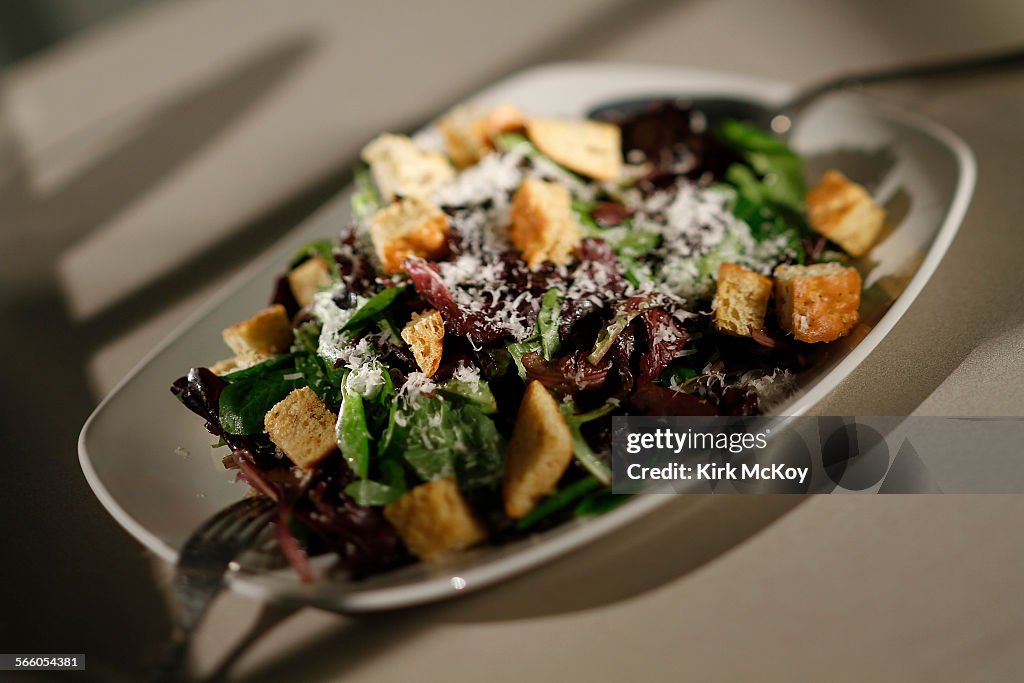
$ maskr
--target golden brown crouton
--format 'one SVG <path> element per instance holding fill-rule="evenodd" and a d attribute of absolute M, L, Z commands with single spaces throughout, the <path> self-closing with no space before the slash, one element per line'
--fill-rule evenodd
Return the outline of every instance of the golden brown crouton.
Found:
<path fill-rule="evenodd" d="M 287 277 L 293 296 L 300 307 L 304 308 L 312 304 L 316 293 L 331 284 L 331 278 L 328 263 L 318 256 L 307 260 L 295 267 L 288 273 Z"/>
<path fill-rule="evenodd" d="M 876 242 L 883 226 L 886 213 L 884 209 L 876 205 L 864 187 L 847 179 L 842 173 L 831 169 L 824 174 L 819 185 L 808 193 L 806 200 L 809 221 L 814 229 L 855 257 L 860 257 L 867 253 Z"/>
<path fill-rule="evenodd" d="M 493 137 L 499 133 L 520 130 L 524 127 L 525 118 L 520 110 L 513 105 L 503 104 L 483 112 L 472 106 L 459 106 L 454 109 L 438 124 L 445 138 L 448 155 L 457 167 L 462 168 L 473 164 L 494 150 Z"/>
<path fill-rule="evenodd" d="M 445 333 L 444 322 L 440 313 L 436 310 L 431 309 L 422 313 L 413 313 L 410 321 L 406 324 L 401 333 L 402 338 L 411 346 L 417 365 L 427 377 L 431 377 L 436 373 L 441 361 Z"/>
<path fill-rule="evenodd" d="M 861 291 L 861 278 L 856 269 L 835 263 L 824 263 L 807 266 L 780 266 L 775 269 L 775 285 L 776 311 L 779 324 L 785 330 L 791 332 L 796 339 L 806 342 L 825 342 L 832 341 L 848 333 L 859 321 L 859 310 Z"/>
<path fill-rule="evenodd" d="M 209 370 L 214 374 L 219 376 L 227 374 L 239 369 L 241 369 L 242 364 L 237 356 L 221 360 L 209 367 Z"/>
<path fill-rule="evenodd" d="M 468 548 L 486 540 L 488 534 L 462 495 L 454 479 L 443 478 L 417 486 L 384 508 L 384 515 L 394 527 L 410 551 L 421 558 L 429 560 L 451 552 Z"/>
<path fill-rule="evenodd" d="M 409 137 L 402 135 L 382 134 L 366 145 L 361 152 L 362 159 L 369 165 L 373 179 L 381 195 L 385 200 L 390 201 L 397 197 L 426 197 L 454 177 L 454 170 L 444 155 L 439 152 L 421 150 Z"/>
<path fill-rule="evenodd" d="M 552 492 L 572 460 L 573 450 L 571 433 L 556 401 L 539 381 L 534 380 L 528 386 L 520 405 L 507 451 L 503 490 L 505 509 L 508 516 L 514 519 L 522 518 L 532 510 L 539 500 Z"/>
<path fill-rule="evenodd" d="M 337 418 L 309 387 L 302 387 L 291 392 L 265 415 L 264 422 L 265 429 L 273 443 L 300 468 L 308 470 L 336 449 L 335 427 Z"/>
<path fill-rule="evenodd" d="M 558 163 L 572 170 L 596 180 L 614 180 L 622 173 L 621 133 L 619 127 L 612 124 L 586 120 L 530 119 L 526 126 L 527 135 L 539 150 Z"/>
<path fill-rule="evenodd" d="M 773 284 L 771 279 L 738 265 L 730 263 L 722 263 L 718 269 L 717 280 L 717 288 L 712 307 L 714 311 L 714 325 L 718 331 L 740 336 L 750 336 L 754 332 L 762 329 Z"/>
<path fill-rule="evenodd" d="M 377 212 L 371 220 L 370 233 L 373 244 L 384 271 L 389 273 L 400 271 L 402 262 L 411 254 L 429 259 L 437 258 L 446 253 L 449 225 L 447 215 L 425 199 L 410 196 Z"/>
<path fill-rule="evenodd" d="M 514 196 L 511 213 L 510 237 L 515 247 L 519 249 L 530 267 L 535 267 L 545 261 L 551 261 L 557 264 L 565 263 L 581 241 L 581 233 L 572 216 L 570 196 L 566 188 L 558 183 L 526 178 Z"/>
<path fill-rule="evenodd" d="M 222 331 L 223 340 L 239 357 L 251 359 L 257 358 L 261 359 L 284 352 L 289 348 L 293 336 L 290 322 L 283 306 L 278 303 L 262 310 L 252 317 L 228 327 Z"/>

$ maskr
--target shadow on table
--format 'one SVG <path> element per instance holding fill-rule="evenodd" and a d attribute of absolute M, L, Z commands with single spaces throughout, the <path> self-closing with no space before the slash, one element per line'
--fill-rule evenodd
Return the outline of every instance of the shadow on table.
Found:
<path fill-rule="evenodd" d="M 0 354 L 5 358 L 4 391 L 0 393 L 0 433 L 4 441 L 0 478 L 7 485 L 0 500 L 6 560 L 1 574 L 3 615 L 0 619 L 0 641 L 7 652 L 80 652 L 89 657 L 87 678 L 97 680 L 139 680 L 141 670 L 171 632 L 163 596 L 153 576 L 151 559 L 117 526 L 88 489 L 76 457 L 76 435 L 94 405 L 86 370 L 91 354 L 105 342 L 191 290 L 195 278 L 212 278 L 213 266 L 203 262 L 188 264 L 172 278 L 158 281 L 88 321 L 75 321 L 69 311 L 56 272 L 57 259 L 64 250 L 117 214 L 219 136 L 276 86 L 310 53 L 314 43 L 309 37 L 290 36 L 175 98 L 156 111 L 112 151 L 51 194 L 37 194 L 14 149 L 4 145 L 6 167 L 0 177 L 0 314 L 6 333 L 0 336 Z M 334 175 L 317 187 L 232 235 L 249 248 L 227 250 L 221 262 L 252 257 L 294 223 L 299 202 L 307 213 L 345 182 Z M 112 263 L 131 254 L 110 254 Z"/>
<path fill-rule="evenodd" d="M 423 630 L 448 623 L 481 623 L 538 618 L 612 606 L 681 581 L 762 531 L 807 500 L 805 496 L 768 495 L 762 496 L 682 495 L 669 504 L 609 536 L 560 559 L 507 582 L 451 601 L 394 612 L 345 619 L 336 627 L 304 647 L 246 674 L 244 681 L 320 680 L 353 672 L 365 662 L 387 651 L 390 646 Z M 213 680 L 217 680 L 259 642 L 260 637 L 288 617 L 289 611 L 268 607 L 269 619 L 255 628 L 225 661 Z"/>

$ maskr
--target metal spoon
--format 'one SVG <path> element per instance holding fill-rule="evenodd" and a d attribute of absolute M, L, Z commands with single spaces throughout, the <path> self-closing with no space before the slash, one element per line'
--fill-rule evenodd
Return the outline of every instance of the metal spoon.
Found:
<path fill-rule="evenodd" d="M 1018 47 L 1008 50 L 986 54 L 915 63 L 836 76 L 798 89 L 796 94 L 778 106 L 770 107 L 760 102 L 745 99 L 722 97 L 704 97 L 686 98 L 686 103 L 695 110 L 701 112 L 710 124 L 729 118 L 744 120 L 756 126 L 784 135 L 790 130 L 794 119 L 811 104 L 824 95 L 852 87 L 891 81 L 943 76 L 964 75 L 999 69 L 1024 66 L 1024 48 Z M 678 96 L 634 98 L 607 103 L 591 110 L 588 117 L 614 120 L 642 111 L 656 101 L 679 100 Z"/>

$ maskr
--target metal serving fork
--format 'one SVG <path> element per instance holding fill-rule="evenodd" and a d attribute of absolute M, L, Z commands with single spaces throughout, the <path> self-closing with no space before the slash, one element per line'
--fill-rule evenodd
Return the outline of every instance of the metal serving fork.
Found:
<path fill-rule="evenodd" d="M 260 496 L 246 498 L 220 511 L 201 525 L 186 542 L 179 556 L 173 582 L 174 595 L 179 608 L 171 644 L 153 673 L 155 681 L 168 682 L 180 679 L 192 635 L 223 586 L 224 577 L 234 560 L 246 550 L 263 547 L 261 541 L 274 513 L 274 504 L 270 499 Z"/>

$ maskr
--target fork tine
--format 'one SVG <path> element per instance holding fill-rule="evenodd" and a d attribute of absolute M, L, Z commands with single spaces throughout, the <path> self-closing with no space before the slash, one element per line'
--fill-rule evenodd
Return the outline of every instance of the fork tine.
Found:
<path fill-rule="evenodd" d="M 230 534 L 230 529 L 239 522 L 243 522 L 252 514 L 252 510 L 261 506 L 270 506 L 272 502 L 262 497 L 245 498 L 222 510 L 202 524 L 186 544 L 183 553 L 191 547 L 196 547 L 209 542 L 219 537 L 223 537 Z"/>
<path fill-rule="evenodd" d="M 252 542 L 267 525 L 271 518 L 276 512 L 272 509 L 268 509 L 258 515 L 251 517 L 235 532 L 238 539 L 248 545 Z"/>
<path fill-rule="evenodd" d="M 173 582 L 175 597 L 178 606 L 175 631 L 170 645 L 156 670 L 159 680 L 177 680 L 192 632 L 200 622 L 211 603 L 223 586 L 223 578 L 234 558 L 244 551 L 258 536 L 261 531 L 267 528 L 276 504 L 264 495 L 240 500 L 220 511 L 198 527 L 186 542 L 180 552 Z"/>
<path fill-rule="evenodd" d="M 237 537 L 242 533 L 243 529 L 250 525 L 254 519 L 262 519 L 266 521 L 266 516 L 274 505 L 266 498 L 258 500 L 258 504 L 252 504 L 247 506 L 238 514 L 231 517 L 222 525 L 215 530 L 220 537 L 225 538 L 233 538 Z"/>

